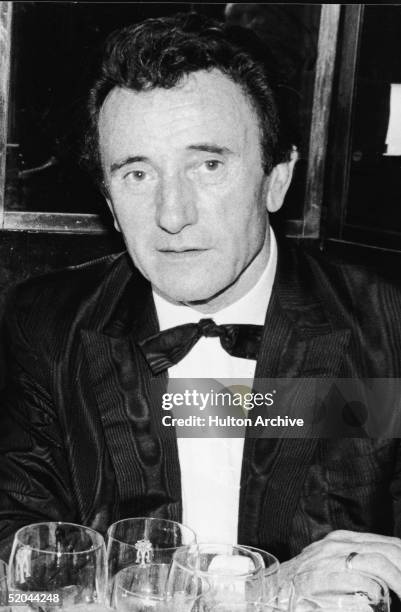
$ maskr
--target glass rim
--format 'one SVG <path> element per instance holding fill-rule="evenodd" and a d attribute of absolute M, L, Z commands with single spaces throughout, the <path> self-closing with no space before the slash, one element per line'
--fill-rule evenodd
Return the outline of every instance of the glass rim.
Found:
<path fill-rule="evenodd" d="M 42 521 L 44 522 L 34 523 L 23 526 L 17 530 L 14 536 L 14 542 L 18 542 L 22 546 L 28 547 L 31 550 L 45 554 L 50 554 L 75 555 L 86 554 L 89 552 L 94 552 L 103 547 L 105 547 L 104 539 L 101 533 L 89 527 L 83 525 L 61 521 Z M 51 551 L 36 547 L 23 543 L 20 539 L 20 533 L 24 530 L 29 528 L 52 524 L 53 525 L 66 525 L 72 527 L 76 527 L 95 535 L 96 539 L 100 538 L 100 540 L 97 544 L 93 544 L 91 548 L 87 548 L 81 551 L 72 552 L 62 551 L 64 552 Z"/>
<path fill-rule="evenodd" d="M 182 546 L 178 548 L 176 554 L 182 553 L 186 550 L 188 551 L 190 548 L 195 547 L 199 548 L 204 546 L 217 547 L 225 547 L 228 549 L 237 549 L 244 550 L 257 559 L 256 555 L 244 546 L 231 544 L 202 542 L 189 545 Z M 236 574 L 219 572 L 217 575 L 224 578 L 228 577 L 236 579 L 240 579 L 248 577 L 253 578 L 256 574 L 264 569 L 263 567 L 259 567 L 259 568 L 243 573 Z M 181 569 L 187 572 L 196 573 L 204 577 L 212 575 L 212 573 L 206 570 L 202 570 L 185 566 L 181 561 L 176 561 L 175 554 L 171 562 L 177 564 Z"/>
<path fill-rule="evenodd" d="M 194 543 L 196 543 L 196 534 L 193 529 L 186 525 L 182 523 L 168 519 L 164 519 L 156 517 L 131 517 L 129 518 L 121 519 L 111 524 L 108 528 L 106 534 L 107 540 L 107 544 L 111 539 L 121 543 L 127 546 L 134 547 L 136 543 L 130 543 L 123 540 L 119 537 L 114 536 L 110 533 L 113 528 L 123 523 L 127 523 L 131 521 L 156 521 L 178 526 L 178 527 L 183 528 L 191 534 L 194 538 Z M 182 546 L 187 546 L 193 544 L 189 544 L 183 545 L 178 546 L 168 547 L 155 550 L 173 550 L 177 549 Z"/>
<path fill-rule="evenodd" d="M 367 578 L 374 582 L 382 589 L 383 593 L 383 597 L 386 602 L 390 602 L 390 590 L 386 583 L 382 579 L 371 573 L 367 571 L 358 570 L 354 568 L 350 568 L 344 567 L 345 568 L 329 571 L 324 569 L 320 569 L 316 570 L 310 569 L 302 570 L 304 571 L 298 573 L 292 578 L 291 583 L 293 586 L 293 588 L 296 588 L 295 582 L 297 578 L 309 573 L 314 573 L 319 575 L 324 574 L 326 579 L 331 574 L 343 574 L 347 573 L 350 574 L 359 575 L 365 578 Z"/>
<path fill-rule="evenodd" d="M 277 557 L 271 553 L 262 549 L 256 547 L 244 545 L 241 545 L 242 547 L 251 551 L 255 551 L 263 556 L 264 555 L 271 558 L 273 561 L 277 566 L 277 571 L 280 567 L 280 563 Z M 264 570 L 268 570 L 271 568 L 269 567 L 265 567 Z M 273 571 L 274 569 L 274 565 L 271 569 Z"/>
<path fill-rule="evenodd" d="M 245 606 L 247 611 L 249 607 L 251 611 L 260 612 L 286 612 L 287 609 L 275 606 L 268 603 L 261 602 L 257 602 L 231 603 L 221 603 L 217 604 L 211 608 L 211 612 L 218 612 L 222 611 L 226 612 L 228 608 L 226 607 L 229 605 L 232 611 L 238 610 L 239 612 L 243 612 Z"/>
<path fill-rule="evenodd" d="M 120 590 L 123 593 L 127 595 L 131 595 L 134 597 L 139 596 L 137 597 L 141 597 L 140 593 L 135 591 L 130 590 L 118 584 L 117 583 L 114 587 L 114 599 L 116 595 L 116 591 Z M 155 601 L 162 602 L 167 601 L 167 593 L 164 595 L 158 595 L 147 592 L 146 593 L 146 599 L 148 599 L 151 601 Z"/>
<path fill-rule="evenodd" d="M 266 602 L 253 602 L 240 602 L 218 603 L 211 608 L 211 612 L 219 612 L 225 608 L 229 605 L 231 610 L 237 610 L 237 609 L 241 612 L 244 610 L 244 606 L 249 607 L 257 612 L 259 611 L 259 609 L 263 612 L 267 611 L 272 612 L 286 612 L 287 608 L 280 608 L 273 604 Z"/>

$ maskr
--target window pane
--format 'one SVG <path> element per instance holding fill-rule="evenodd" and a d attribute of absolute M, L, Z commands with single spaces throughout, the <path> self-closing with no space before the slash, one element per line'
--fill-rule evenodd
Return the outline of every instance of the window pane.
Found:
<path fill-rule="evenodd" d="M 157 16 L 190 10 L 191 4 L 134 3 L 36 2 L 15 2 L 13 16 L 11 90 L 7 155 L 6 210 L 81 213 L 98 213 L 105 210 L 103 200 L 84 171 L 77 164 L 78 143 L 82 133 L 82 112 L 91 78 L 91 71 L 99 46 L 108 34 L 115 29 L 151 16 Z M 202 12 L 222 17 L 225 5 L 201 7 Z"/>
<path fill-rule="evenodd" d="M 346 217 L 346 225 L 361 229 L 382 230 L 389 232 L 401 232 L 401 6 L 365 6 L 357 75 L 351 155 L 349 194 Z"/>

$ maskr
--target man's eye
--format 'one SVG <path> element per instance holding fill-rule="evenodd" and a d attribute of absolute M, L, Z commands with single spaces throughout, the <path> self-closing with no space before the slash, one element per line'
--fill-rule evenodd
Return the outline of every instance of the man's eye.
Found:
<path fill-rule="evenodd" d="M 208 171 L 215 171 L 219 169 L 219 168 L 222 164 L 222 162 L 218 160 L 209 160 L 205 161 L 205 166 Z"/>
<path fill-rule="evenodd" d="M 136 182 L 140 182 L 145 180 L 146 176 L 146 172 L 142 170 L 134 170 L 129 172 L 125 177 Z"/>

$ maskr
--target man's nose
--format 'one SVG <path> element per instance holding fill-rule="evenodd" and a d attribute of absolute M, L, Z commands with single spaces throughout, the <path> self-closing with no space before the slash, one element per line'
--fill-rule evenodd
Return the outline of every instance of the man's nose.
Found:
<path fill-rule="evenodd" d="M 198 216 L 194 192 L 186 177 L 179 175 L 175 175 L 164 179 L 160 187 L 157 209 L 157 223 L 163 230 L 173 234 L 178 233 L 185 227 L 193 224 L 197 222 Z"/>

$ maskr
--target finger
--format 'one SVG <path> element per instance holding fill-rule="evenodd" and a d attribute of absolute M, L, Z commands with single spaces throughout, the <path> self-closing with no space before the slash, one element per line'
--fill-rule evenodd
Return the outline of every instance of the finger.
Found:
<path fill-rule="evenodd" d="M 313 548 L 309 547 L 303 551 L 300 557 L 302 564 L 312 562 L 316 563 L 324 559 L 334 557 L 341 557 L 345 559 L 353 552 L 360 554 L 379 554 L 389 559 L 389 561 L 401 570 L 401 547 L 390 538 L 378 541 L 362 542 L 346 542 L 326 539 L 321 541 L 320 545 Z"/>
<path fill-rule="evenodd" d="M 354 570 L 368 573 L 382 580 L 391 590 L 395 592 L 398 597 L 401 598 L 401 568 L 394 565 L 387 557 L 382 555 L 379 553 L 370 554 L 361 553 L 352 558 L 352 569 Z"/>
<path fill-rule="evenodd" d="M 321 560 L 317 566 L 312 563 L 304 563 L 299 569 L 299 574 L 310 571 L 318 570 L 328 575 L 333 572 L 359 572 L 369 574 L 372 578 L 376 578 L 382 582 L 389 588 L 393 590 L 400 596 L 400 589 L 401 571 L 387 559 L 378 554 L 371 555 L 361 554 L 352 558 L 352 569 L 347 569 L 344 558 L 336 557 L 328 558 Z"/>
<path fill-rule="evenodd" d="M 386 541 L 395 545 L 399 546 L 401 550 L 401 539 L 394 536 L 382 535 L 374 533 L 360 532 L 351 531 L 347 530 L 334 530 L 327 535 L 325 539 L 334 540 L 338 540 L 358 542 L 377 542 Z"/>
<path fill-rule="evenodd" d="M 401 551 L 401 541 L 399 538 L 391 536 L 385 536 L 362 532 L 355 532 L 343 530 L 337 530 L 330 533 L 324 538 L 309 545 L 302 551 L 304 552 L 315 551 L 326 545 L 327 542 L 352 543 L 358 544 L 359 543 L 376 543 L 380 545 L 382 543 L 389 543 L 397 547 Z"/>
<path fill-rule="evenodd" d="M 397 549 L 391 548 L 392 545 L 385 546 L 381 546 L 381 552 L 374 548 L 375 544 L 371 544 L 365 548 L 365 552 L 359 552 L 352 559 L 352 570 L 355 570 L 368 573 L 382 581 L 401 598 L 401 557 Z M 336 571 L 344 571 L 347 567 L 346 561 L 349 554 L 355 551 L 342 547 L 340 555 L 338 547 L 335 553 L 333 553 L 334 547 L 329 546 L 313 555 L 304 555 L 301 563 L 299 563 L 298 572 L 302 572 L 318 568 L 319 570 Z"/>

